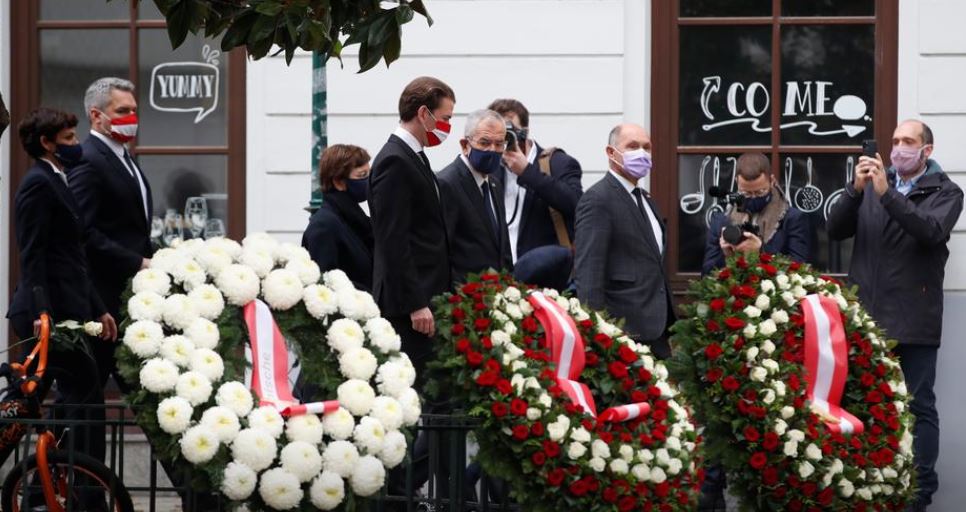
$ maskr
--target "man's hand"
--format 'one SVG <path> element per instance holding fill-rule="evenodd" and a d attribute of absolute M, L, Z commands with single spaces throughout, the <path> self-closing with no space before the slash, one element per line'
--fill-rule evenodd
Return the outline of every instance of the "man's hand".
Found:
<path fill-rule="evenodd" d="M 753 233 L 745 231 L 743 234 L 745 239 L 734 248 L 737 251 L 747 255 L 751 253 L 758 253 L 763 245 L 761 238 Z"/>
<path fill-rule="evenodd" d="M 735 248 L 732 244 L 728 243 L 723 237 L 724 228 L 721 229 L 722 235 L 719 236 L 719 245 L 725 257 L 729 257 L 734 254 Z"/>
<path fill-rule="evenodd" d="M 515 146 L 508 146 L 503 154 L 503 160 L 505 165 L 515 174 L 519 176 L 525 171 L 529 163 L 526 156 Z"/>
<path fill-rule="evenodd" d="M 884 166 L 881 157 L 878 153 L 875 158 L 864 156 L 860 156 L 856 171 L 854 181 L 854 189 L 859 193 L 863 192 L 869 180 L 874 182 L 875 172 L 877 169 L 881 171 L 884 177 Z"/>
<path fill-rule="evenodd" d="M 427 306 L 411 313 L 412 328 L 416 331 L 427 336 L 432 337 L 435 332 L 435 327 L 433 315 L 431 311 Z"/>
<path fill-rule="evenodd" d="M 116 341 L 118 332 L 116 323 L 113 317 L 108 312 L 99 317 L 97 321 L 101 323 L 104 328 L 99 336 L 100 339 L 113 342 Z"/>
<path fill-rule="evenodd" d="M 140 269 L 142 270 L 146 269 L 150 267 L 151 261 L 149 258 L 142 258 L 141 266 Z"/>
<path fill-rule="evenodd" d="M 877 154 L 875 159 L 868 159 L 873 163 L 870 163 L 871 169 L 871 178 L 873 185 L 873 187 L 878 197 L 882 197 L 887 192 L 889 185 L 886 172 L 880 156 Z"/>

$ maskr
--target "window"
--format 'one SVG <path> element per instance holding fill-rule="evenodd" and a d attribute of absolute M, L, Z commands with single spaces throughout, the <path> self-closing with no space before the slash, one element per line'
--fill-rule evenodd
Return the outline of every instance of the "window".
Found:
<path fill-rule="evenodd" d="M 710 216 L 723 208 L 708 193 L 712 186 L 734 191 L 736 156 L 749 151 L 763 152 L 770 159 L 772 171 L 792 205 L 806 213 L 816 232 L 812 264 L 831 273 L 847 272 L 852 242 L 829 242 L 825 228 L 826 213 L 848 183 L 864 139 L 877 139 L 881 148 L 888 148 L 896 119 L 897 0 L 747 0 L 727 2 L 708 0 L 674 0 L 653 3 L 652 86 L 652 138 L 655 143 L 655 169 L 670 169 L 654 176 L 654 192 L 664 207 L 670 229 L 668 263 L 678 291 L 686 280 L 700 272 Z"/>

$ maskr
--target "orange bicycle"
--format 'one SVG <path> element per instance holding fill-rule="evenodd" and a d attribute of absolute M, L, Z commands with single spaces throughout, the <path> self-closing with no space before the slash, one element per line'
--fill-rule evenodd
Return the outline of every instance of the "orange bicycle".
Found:
<path fill-rule="evenodd" d="M 35 302 L 41 310 L 39 331 L 36 344 L 23 362 L 0 365 L 0 375 L 6 378 L 8 385 L 0 402 L 0 454 L 0 465 L 6 460 L 26 433 L 30 424 L 34 424 L 37 438 L 33 454 L 16 464 L 5 478 L 0 493 L 0 507 L 4 512 L 35 511 L 61 512 L 87 510 L 81 499 L 81 494 L 107 497 L 103 504 L 110 506 L 106 510 L 117 512 L 134 512 L 131 496 L 116 475 L 102 462 L 82 453 L 60 449 L 58 440 L 50 429 L 40 421 L 44 390 L 42 380 L 47 369 L 48 352 L 52 330 L 51 318 L 45 306 L 42 291 L 34 288 Z"/>

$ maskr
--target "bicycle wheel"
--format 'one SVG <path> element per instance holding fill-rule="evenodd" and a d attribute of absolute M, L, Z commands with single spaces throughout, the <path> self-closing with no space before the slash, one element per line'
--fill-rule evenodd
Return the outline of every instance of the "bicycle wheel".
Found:
<path fill-rule="evenodd" d="M 76 453 L 71 456 L 65 451 L 53 450 L 48 453 L 48 460 L 57 499 L 64 508 L 74 511 L 88 510 L 92 508 L 99 510 L 103 507 L 114 512 L 133 512 L 134 508 L 130 494 L 113 472 L 104 464 L 85 454 Z M 3 512 L 15 512 L 28 511 L 35 507 L 45 507 L 37 469 L 36 455 L 31 455 L 27 461 L 16 464 L 4 481 L 0 498 L 0 504 Z M 90 505 L 92 501 L 103 500 L 103 504 Z"/>

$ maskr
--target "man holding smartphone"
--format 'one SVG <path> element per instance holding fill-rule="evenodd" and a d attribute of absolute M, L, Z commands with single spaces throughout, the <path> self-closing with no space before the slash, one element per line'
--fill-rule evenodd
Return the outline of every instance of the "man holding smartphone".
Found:
<path fill-rule="evenodd" d="M 942 328 L 944 269 L 949 256 L 948 239 L 963 209 L 963 192 L 930 157 L 934 147 L 933 132 L 924 122 L 908 119 L 897 126 L 892 137 L 891 166 L 886 170 L 881 156 L 867 144 L 857 166 L 853 185 L 830 212 L 827 224 L 830 240 L 855 239 L 848 280 L 859 286 L 859 298 L 869 313 L 899 344 L 893 351 L 899 358 L 907 387 L 913 398 L 910 407 L 916 419 L 913 434 L 918 493 L 912 511 L 925 511 L 939 485 L 935 467 L 939 446 L 939 422 L 933 389 Z"/>

